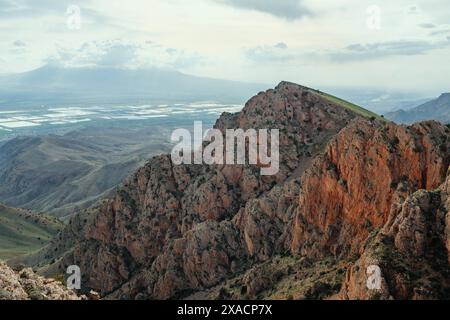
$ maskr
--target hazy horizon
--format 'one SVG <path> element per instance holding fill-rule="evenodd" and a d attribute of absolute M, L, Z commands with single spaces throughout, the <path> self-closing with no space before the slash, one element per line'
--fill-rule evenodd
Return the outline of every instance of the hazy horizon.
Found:
<path fill-rule="evenodd" d="M 450 71 L 448 60 L 450 53 L 450 28 L 448 12 L 441 9 L 445 0 L 381 2 L 361 1 L 323 1 L 319 3 L 307 0 L 266 1 L 244 0 L 151 1 L 133 0 L 126 2 L 99 0 L 61 1 L 41 0 L 0 0 L 0 48 L 3 52 L 0 61 L 0 74 L 15 74 L 35 69 L 45 65 L 54 65 L 66 68 L 81 67 L 101 68 L 108 67 L 131 69 L 166 68 L 192 75 L 245 82 L 271 84 L 286 80 L 313 87 L 357 87 L 406 92 L 414 92 L 423 96 L 434 96 L 449 91 L 447 75 Z"/>

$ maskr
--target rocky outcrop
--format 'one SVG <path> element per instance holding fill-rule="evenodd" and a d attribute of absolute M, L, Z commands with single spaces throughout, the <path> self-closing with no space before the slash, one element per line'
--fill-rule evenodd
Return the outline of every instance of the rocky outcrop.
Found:
<path fill-rule="evenodd" d="M 393 209 L 396 213 L 392 218 L 378 233 L 368 240 L 360 259 L 348 271 L 341 293 L 341 297 L 347 299 L 448 299 L 450 292 L 450 266 L 448 260 L 450 253 L 448 246 L 448 236 L 450 209 L 449 203 L 450 195 L 450 170 L 446 180 L 438 189 L 432 191 L 420 190 L 408 196 L 402 204 L 397 203 L 393 204 Z M 368 269 L 371 265 L 379 267 L 382 286 L 378 288 L 367 287 Z"/>
<path fill-rule="evenodd" d="M 325 298 L 339 291 L 345 270 L 349 269 L 340 298 L 369 298 L 358 285 L 365 275 L 353 268 L 376 262 L 368 251 L 372 242 L 381 243 L 380 229 L 397 231 L 386 231 L 387 237 L 406 250 L 413 237 L 424 249 L 432 239 L 428 235 L 421 238 L 407 231 L 412 223 L 405 212 L 405 219 L 401 220 L 403 204 L 419 189 L 435 189 L 443 182 L 450 160 L 449 129 L 436 122 L 426 122 L 407 127 L 380 121 L 374 118 L 368 119 L 310 89 L 289 83 L 281 83 L 276 89 L 263 92 L 252 98 L 239 114 L 223 114 L 216 124 L 216 128 L 264 128 L 280 130 L 280 172 L 273 176 L 260 176 L 258 165 L 227 165 L 219 166 L 173 165 L 169 156 L 160 156 L 152 159 L 125 182 L 112 199 L 76 216 L 56 241 L 38 255 L 40 272 L 50 275 L 63 270 L 70 264 L 80 265 L 84 287 L 99 290 L 107 298 L 117 299 L 180 298 L 193 296 L 214 297 L 241 297 L 233 288 L 241 281 L 240 294 L 252 298 L 265 296 L 307 298 Z M 288 290 L 282 284 L 288 280 L 299 284 L 297 293 L 290 284 Z M 444 224 L 446 243 L 449 247 L 448 226 Z M 440 233 L 443 226 L 436 226 L 430 233 Z M 389 287 L 389 294 L 394 297 L 404 297 L 396 293 Z M 386 286 L 393 283 L 390 278 L 385 280 Z M 278 295 L 275 288 L 287 293 Z M 281 256 L 280 264 L 273 262 Z M 429 228 L 425 221 L 421 228 Z M 323 262 L 334 261 L 331 266 Z M 374 231 L 378 237 L 370 237 Z"/>
<path fill-rule="evenodd" d="M 303 176 L 301 195 L 299 199 L 299 207 L 295 216 L 291 249 L 298 253 L 319 256 L 330 252 L 337 256 L 343 256 L 358 252 L 372 229 L 381 228 L 398 214 L 390 208 L 395 201 L 419 189 L 434 189 L 442 183 L 449 165 L 448 144 L 448 128 L 436 122 L 426 122 L 407 127 L 373 121 L 362 120 L 351 124 L 329 143 L 324 154 L 318 157 L 309 171 Z"/>
<path fill-rule="evenodd" d="M 24 269 L 19 272 L 15 272 L 4 263 L 0 261 L 0 300 L 81 300 L 82 298 L 72 291 L 66 288 L 62 283 L 52 279 L 46 279 L 35 274 L 30 268 Z"/>

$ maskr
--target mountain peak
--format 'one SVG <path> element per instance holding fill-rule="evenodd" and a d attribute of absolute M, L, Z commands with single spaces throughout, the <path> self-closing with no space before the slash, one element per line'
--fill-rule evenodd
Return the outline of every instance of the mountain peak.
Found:
<path fill-rule="evenodd" d="M 241 243 L 244 233 L 240 228 L 249 228 L 248 246 L 250 254 L 262 258 L 277 250 L 281 252 L 281 247 L 260 241 L 255 225 L 246 223 L 251 214 L 239 210 L 280 184 L 281 185 L 291 176 L 292 180 L 287 187 L 298 192 L 299 182 L 293 183 L 306 170 L 312 159 L 321 152 L 330 139 L 356 118 L 357 114 L 345 108 L 340 108 L 314 94 L 306 94 L 300 85 L 284 83 L 280 86 L 286 90 L 267 90 L 251 98 L 241 112 L 236 114 L 224 113 L 216 123 L 217 129 L 278 129 L 280 133 L 279 150 L 281 161 L 278 173 L 272 176 L 261 176 L 258 165 L 227 165 L 222 168 L 214 166 L 198 166 L 194 168 L 186 165 L 174 166 L 169 155 L 155 157 L 128 179 L 108 201 L 88 214 L 95 219 L 85 225 L 81 222 L 84 216 L 79 214 L 74 216 L 72 225 L 82 225 L 83 230 L 77 233 L 77 246 L 82 246 L 83 250 L 74 250 L 76 257 L 61 251 L 68 243 L 72 243 L 72 229 L 67 229 L 61 238 L 49 247 L 50 262 L 56 264 L 50 267 L 63 271 L 63 263 L 72 264 L 72 258 L 76 259 L 78 264 L 85 272 L 84 284 L 92 289 L 96 288 L 104 295 L 122 295 L 117 288 L 134 281 L 133 276 L 148 267 L 156 275 L 155 282 L 145 282 L 149 289 L 146 294 L 151 298 L 168 298 L 177 294 L 190 281 L 172 282 L 165 261 L 176 261 L 184 264 L 178 254 L 189 257 L 186 263 L 193 267 L 175 266 L 175 270 L 188 270 L 174 276 L 181 279 L 192 278 L 195 289 L 214 285 L 229 274 L 232 261 L 236 268 L 243 268 L 239 262 L 248 256 L 246 244 Z M 203 256 L 204 264 L 191 263 L 198 258 L 195 253 L 204 251 L 202 243 L 207 243 L 216 239 L 229 239 L 237 242 L 231 246 L 223 245 L 220 240 L 211 244 L 221 257 L 227 257 L 224 267 L 216 267 L 219 260 L 212 255 Z M 166 245 L 177 245 L 182 238 L 188 246 L 175 250 L 167 250 Z M 106 253 L 115 244 L 123 247 L 117 257 Z M 90 259 L 99 254 L 106 257 L 102 265 L 92 264 Z M 281 210 L 288 210 L 293 198 L 283 203 Z M 127 222 L 129 212 L 136 224 Z M 94 243 L 102 243 L 101 253 Z M 273 232 L 270 241 L 277 242 Z M 162 261 L 162 265 L 156 262 L 151 268 L 152 261 Z M 269 223 L 265 221 L 263 228 L 269 228 Z M 266 200 L 275 203 L 271 195 Z M 121 229 L 129 223 L 131 229 Z M 171 223 L 161 223 L 167 219 L 171 219 Z M 203 266 L 213 266 L 205 271 Z M 139 225 L 145 225 L 145 233 Z M 282 225 L 280 220 L 274 225 Z M 100 281 L 96 281 L 96 272 Z M 112 226 L 105 229 L 101 226 Z"/>
<path fill-rule="evenodd" d="M 288 94 L 292 94 L 296 97 L 305 96 L 311 94 L 315 96 L 317 100 L 319 100 L 326 104 L 329 104 L 335 107 L 339 108 L 343 108 L 348 110 L 360 116 L 368 118 L 375 118 L 384 121 L 384 119 L 378 115 L 362 107 L 350 102 L 334 96 L 318 89 L 314 89 L 312 88 L 287 81 L 282 81 L 276 86 L 275 90 L 284 92 Z"/>
<path fill-rule="evenodd" d="M 293 82 L 287 81 L 281 81 L 275 88 L 275 90 L 279 90 L 289 88 L 301 90 L 314 90 L 310 88 Z"/>

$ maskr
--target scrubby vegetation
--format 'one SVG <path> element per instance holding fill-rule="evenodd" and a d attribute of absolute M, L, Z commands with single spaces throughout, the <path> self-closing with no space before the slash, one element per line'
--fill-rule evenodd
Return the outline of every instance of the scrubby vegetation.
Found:
<path fill-rule="evenodd" d="M 14 209 L 0 205 L 0 259 L 9 259 L 38 250 L 50 241 L 59 231 L 63 227 L 62 223 L 55 218 L 47 216 L 43 214 L 37 214 L 26 210 Z"/>

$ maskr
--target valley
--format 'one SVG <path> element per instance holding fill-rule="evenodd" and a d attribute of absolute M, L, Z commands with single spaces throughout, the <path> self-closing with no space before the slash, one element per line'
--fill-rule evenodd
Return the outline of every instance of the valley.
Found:
<path fill-rule="evenodd" d="M 212 126 L 218 114 L 223 112 L 239 110 L 241 105 L 226 105 L 209 102 L 183 105 L 153 107 L 148 105 L 106 108 L 91 107 L 47 109 L 43 112 L 30 110 L 11 113 L 3 113 L 4 118 L 0 122 L 0 128 L 4 129 L 3 141 L 0 145 L 0 201 L 12 206 L 46 212 L 65 219 L 77 210 L 86 208 L 100 198 L 106 196 L 132 172 L 153 156 L 169 152 L 172 145 L 170 138 L 171 132 L 179 127 L 193 130 L 193 121 L 202 120 L 207 128 Z"/>
<path fill-rule="evenodd" d="M 176 123 L 181 120 L 192 119 L 214 119 L 223 112 L 235 112 L 243 107 L 239 104 L 226 104 L 209 101 L 181 103 L 158 105 L 147 104 L 139 105 L 109 105 L 95 106 L 85 105 L 65 107 L 47 107 L 43 106 L 31 108 L 1 108 L 0 113 L 0 143 L 18 136 L 29 135 L 56 134 L 62 134 L 86 127 L 106 127 L 110 126 L 121 127 L 132 127 L 136 125 L 141 127 L 152 126 L 159 123 L 163 126 L 167 123 Z"/>

